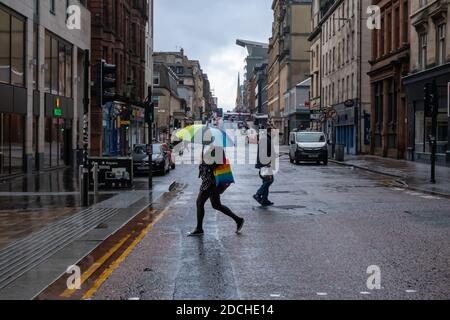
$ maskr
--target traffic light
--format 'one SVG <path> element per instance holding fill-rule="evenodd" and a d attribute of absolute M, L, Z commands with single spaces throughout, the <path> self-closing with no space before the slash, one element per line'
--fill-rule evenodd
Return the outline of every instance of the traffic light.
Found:
<path fill-rule="evenodd" d="M 432 84 L 432 93 L 431 97 L 432 111 L 432 116 L 437 116 L 439 111 L 439 98 L 437 85 L 435 79 Z"/>
<path fill-rule="evenodd" d="M 60 103 L 60 99 L 58 96 L 55 101 L 55 107 L 53 111 L 53 114 L 55 118 L 61 118 L 62 116 L 62 112 Z"/>
<path fill-rule="evenodd" d="M 437 115 L 438 114 L 439 104 L 439 99 L 437 87 L 435 80 L 433 83 L 427 83 L 424 88 L 424 106 L 425 116 L 428 117 L 432 117 Z"/>
<path fill-rule="evenodd" d="M 153 123 L 154 121 L 154 102 L 152 101 L 147 101 L 145 105 L 145 121 L 148 123 Z"/>
<path fill-rule="evenodd" d="M 114 101 L 116 94 L 116 77 L 117 69 L 116 65 L 106 63 L 106 61 L 102 60 L 101 65 L 101 105 Z"/>
<path fill-rule="evenodd" d="M 427 117 L 431 117 L 433 113 L 432 102 L 432 86 L 430 83 L 426 83 L 424 89 L 424 108 L 425 116 Z"/>

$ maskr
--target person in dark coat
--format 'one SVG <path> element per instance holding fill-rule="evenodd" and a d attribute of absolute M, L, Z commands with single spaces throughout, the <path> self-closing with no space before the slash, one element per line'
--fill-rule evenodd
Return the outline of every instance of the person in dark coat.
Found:
<path fill-rule="evenodd" d="M 199 169 L 199 177 L 202 181 L 196 204 L 197 204 L 197 228 L 187 236 L 204 236 L 203 223 L 205 212 L 205 205 L 208 199 L 209 199 L 214 209 L 219 211 L 233 219 L 237 226 L 236 233 L 240 233 L 243 227 L 245 220 L 232 212 L 233 211 L 221 203 L 221 193 L 216 184 L 214 173 L 214 169 L 219 165 L 225 163 L 225 153 L 223 149 L 213 147 L 215 146 L 210 145 L 207 150 L 202 152 L 202 160 Z M 223 153 L 222 160 L 219 164 L 215 163 L 211 164 L 206 163 L 204 157 L 205 154 L 212 154 L 213 158 L 216 151 Z"/>

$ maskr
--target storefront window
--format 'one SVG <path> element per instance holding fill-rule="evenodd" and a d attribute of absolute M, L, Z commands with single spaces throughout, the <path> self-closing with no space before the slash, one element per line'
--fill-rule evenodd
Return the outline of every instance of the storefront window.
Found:
<path fill-rule="evenodd" d="M 46 118 L 45 125 L 45 149 L 44 162 L 46 168 L 53 167 L 62 166 L 68 164 L 68 160 L 67 156 L 70 151 L 66 149 L 69 147 L 66 143 L 66 135 L 70 135 L 70 130 L 66 130 L 66 122 L 64 119 L 56 118 Z"/>
<path fill-rule="evenodd" d="M 0 176 L 9 175 L 22 172 L 23 168 L 24 136 L 25 136 L 25 117 L 17 114 L 0 114 Z"/>
<path fill-rule="evenodd" d="M 24 34 L 25 24 L 25 19 L 9 13 L 2 9 L 0 9 L 0 82 L 23 87 L 24 85 L 25 57 L 25 38 Z"/>
<path fill-rule="evenodd" d="M 431 151 L 429 141 L 429 137 L 432 133 L 432 119 L 428 117 L 424 119 L 424 111 L 416 112 L 415 139 L 415 147 L 417 152 L 421 152 L 430 153 Z M 439 114 L 438 118 L 437 133 L 436 131 L 437 141 L 437 153 L 445 154 L 448 149 L 448 119 L 446 114 Z"/>

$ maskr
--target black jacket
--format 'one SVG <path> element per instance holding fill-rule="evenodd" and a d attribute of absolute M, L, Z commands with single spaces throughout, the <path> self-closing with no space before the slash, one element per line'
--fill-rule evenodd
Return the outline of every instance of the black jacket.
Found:
<path fill-rule="evenodd" d="M 272 156 L 273 148 L 271 136 L 267 134 L 263 139 L 258 139 L 258 145 L 257 160 L 255 168 L 260 169 L 264 167 L 270 167 L 272 162 Z M 260 157 L 260 146 L 265 143 L 267 144 L 266 151 L 267 152 L 266 157 L 270 159 L 268 163 L 262 163 Z"/>

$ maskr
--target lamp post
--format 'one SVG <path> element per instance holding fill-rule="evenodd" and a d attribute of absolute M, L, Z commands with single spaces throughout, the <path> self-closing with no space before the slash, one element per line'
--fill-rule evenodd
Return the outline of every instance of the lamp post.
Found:
<path fill-rule="evenodd" d="M 154 106 L 152 98 L 152 88 L 150 85 L 148 88 L 148 95 L 145 101 L 145 120 L 148 126 L 148 136 L 147 153 L 148 157 L 149 177 L 148 183 L 149 187 L 149 191 L 153 189 L 153 165 L 152 161 L 153 147 L 153 131 L 152 133 L 154 118 Z"/>

